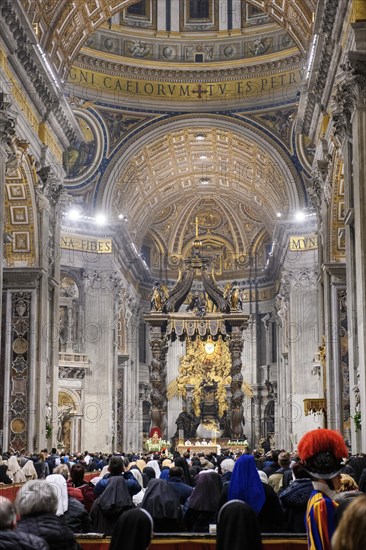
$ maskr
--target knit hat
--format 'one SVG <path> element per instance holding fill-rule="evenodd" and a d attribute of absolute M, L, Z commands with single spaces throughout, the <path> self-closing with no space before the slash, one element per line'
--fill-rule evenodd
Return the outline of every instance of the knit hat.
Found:
<path fill-rule="evenodd" d="M 298 452 L 303 466 L 312 478 L 325 480 L 334 478 L 340 473 L 343 467 L 342 460 L 348 456 L 348 450 L 340 433 L 334 430 L 324 429 L 316 429 L 305 434 L 301 439 L 298 445 Z"/>

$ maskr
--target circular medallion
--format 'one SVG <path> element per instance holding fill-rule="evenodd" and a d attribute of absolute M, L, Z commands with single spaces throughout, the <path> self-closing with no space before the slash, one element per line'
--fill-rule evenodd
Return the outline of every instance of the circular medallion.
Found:
<path fill-rule="evenodd" d="M 28 341 L 21 337 L 19 337 L 15 339 L 12 346 L 13 350 L 16 354 L 24 354 L 28 349 Z"/>
<path fill-rule="evenodd" d="M 11 429 L 12 432 L 15 433 L 19 434 L 24 432 L 25 430 L 26 424 L 24 420 L 20 418 L 16 418 L 12 420 L 10 425 Z"/>

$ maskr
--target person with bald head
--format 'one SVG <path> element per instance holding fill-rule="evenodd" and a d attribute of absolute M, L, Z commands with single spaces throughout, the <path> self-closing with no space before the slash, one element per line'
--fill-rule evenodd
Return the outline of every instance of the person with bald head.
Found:
<path fill-rule="evenodd" d="M 48 544 L 41 538 L 28 533 L 23 532 L 16 530 L 16 512 L 13 503 L 7 498 L 0 496 L 0 549 L 13 550 L 49 550 Z"/>

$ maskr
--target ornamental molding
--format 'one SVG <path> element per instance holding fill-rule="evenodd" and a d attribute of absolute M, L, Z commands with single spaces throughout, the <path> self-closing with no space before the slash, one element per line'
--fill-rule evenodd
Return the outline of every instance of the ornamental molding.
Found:
<path fill-rule="evenodd" d="M 114 62 L 103 60 L 87 54 L 81 53 L 77 57 L 74 64 L 78 68 L 100 72 L 110 76 L 120 77 L 122 74 L 125 79 L 138 77 L 145 78 L 148 71 L 149 76 L 149 80 L 156 80 L 183 83 L 191 82 L 199 83 L 205 80 L 211 82 L 227 80 L 234 80 L 242 78 L 257 77 L 271 75 L 281 72 L 302 68 L 304 63 L 304 58 L 302 54 L 297 54 L 289 57 L 283 60 L 279 60 L 237 68 L 217 69 L 213 68 L 205 70 L 193 68 L 188 71 L 183 71 L 178 65 L 176 69 L 157 69 L 156 67 L 136 66 L 120 62 Z"/>
<path fill-rule="evenodd" d="M 16 3 L 7 0 L 3 0 L 0 18 L 3 26 L 7 28 L 8 33 L 12 36 L 15 46 L 14 51 L 17 58 L 33 86 L 37 96 L 40 100 L 46 109 L 46 117 L 52 112 L 68 140 L 71 142 L 76 140 L 77 136 L 69 121 L 61 104 L 59 95 L 54 88 L 47 83 L 49 76 L 43 68 L 42 62 L 38 63 L 34 60 L 36 50 L 34 45 L 30 40 L 24 26 L 24 15 L 16 11 Z"/>
<path fill-rule="evenodd" d="M 339 75 L 335 93 L 333 97 L 333 111 L 332 116 L 334 129 L 333 132 L 337 145 L 341 148 L 346 138 L 352 139 L 352 120 L 355 109 L 366 109 L 366 53 L 362 53 L 350 51 L 348 54 L 348 59 L 347 63 L 341 66 L 343 73 Z"/>

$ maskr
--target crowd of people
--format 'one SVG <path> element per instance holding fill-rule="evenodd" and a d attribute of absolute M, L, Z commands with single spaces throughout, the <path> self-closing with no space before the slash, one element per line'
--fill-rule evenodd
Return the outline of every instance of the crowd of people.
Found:
<path fill-rule="evenodd" d="M 111 536 L 110 549 L 146 550 L 154 533 L 208 533 L 217 528 L 217 546 L 218 550 L 262 549 L 261 533 L 307 533 L 310 550 L 350 550 L 363 548 L 366 526 L 366 455 L 347 457 L 348 452 L 340 433 L 320 429 L 307 433 L 299 443 L 297 452 L 291 454 L 283 450 L 270 451 L 263 456 L 255 451 L 235 454 L 228 451 L 220 455 L 190 452 L 166 454 L 81 454 L 71 455 L 45 450 L 38 454 L 4 455 L 0 461 L 0 484 L 22 483 L 14 503 L 0 496 L 0 549 L 76 550 L 80 548 L 74 535 L 93 532 Z M 85 471 L 97 473 L 90 482 L 85 479 Z"/>

